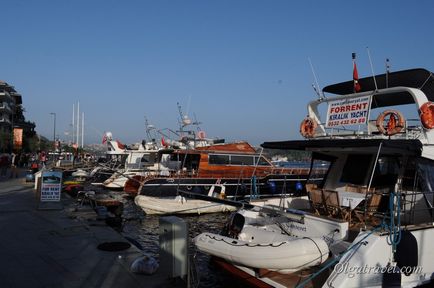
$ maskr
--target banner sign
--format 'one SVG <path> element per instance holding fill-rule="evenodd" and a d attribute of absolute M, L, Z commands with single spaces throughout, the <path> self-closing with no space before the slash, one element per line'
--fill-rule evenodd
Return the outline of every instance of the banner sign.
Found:
<path fill-rule="evenodd" d="M 14 150 L 18 151 L 22 149 L 23 139 L 23 128 L 13 128 L 13 144 Z"/>
<path fill-rule="evenodd" d="M 40 200 L 41 202 L 45 202 L 60 201 L 61 197 L 62 176 L 62 172 L 56 171 L 46 171 L 42 172 L 42 182 L 41 187 Z"/>
<path fill-rule="evenodd" d="M 371 100 L 371 96 L 362 97 L 350 99 L 346 99 L 329 102 L 327 113 L 327 118 L 326 127 L 328 128 L 340 126 L 349 126 L 353 125 L 366 124 L 368 120 Z"/>

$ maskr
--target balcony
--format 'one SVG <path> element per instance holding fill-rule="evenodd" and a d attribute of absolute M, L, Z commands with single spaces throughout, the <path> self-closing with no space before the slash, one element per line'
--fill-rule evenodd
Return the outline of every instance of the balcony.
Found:
<path fill-rule="evenodd" d="M 10 125 L 12 123 L 9 117 L 5 115 L 0 115 L 0 124 L 8 124 Z"/>
<path fill-rule="evenodd" d="M 0 102 L 0 112 L 6 114 L 12 114 L 13 112 L 12 106 L 9 103 L 5 102 Z"/>

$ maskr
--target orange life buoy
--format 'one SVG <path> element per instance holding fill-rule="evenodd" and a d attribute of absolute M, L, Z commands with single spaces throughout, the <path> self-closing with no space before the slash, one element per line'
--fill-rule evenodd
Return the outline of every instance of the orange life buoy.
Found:
<path fill-rule="evenodd" d="M 404 127 L 405 125 L 405 120 L 401 112 L 400 112 L 396 110 L 385 110 L 377 117 L 376 124 L 378 131 L 383 134 L 389 136 L 399 133 Z M 387 121 L 386 125 L 383 124 L 386 119 Z M 388 120 L 387 119 L 389 116 Z"/>
<path fill-rule="evenodd" d="M 301 123 L 300 128 L 300 132 L 303 137 L 307 138 L 311 138 L 315 135 L 315 131 L 318 125 L 316 121 L 310 117 L 306 117 Z"/>
<path fill-rule="evenodd" d="M 427 129 L 431 129 L 434 128 L 434 103 L 432 102 L 425 102 L 421 107 L 419 111 L 420 118 L 422 123 L 423 127 Z"/>

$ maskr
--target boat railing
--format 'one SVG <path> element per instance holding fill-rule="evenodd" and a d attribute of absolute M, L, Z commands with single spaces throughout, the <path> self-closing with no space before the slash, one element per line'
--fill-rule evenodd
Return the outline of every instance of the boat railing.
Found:
<path fill-rule="evenodd" d="M 378 138 L 391 137 L 381 134 L 376 125 L 376 120 L 369 120 L 367 124 L 363 124 L 346 127 L 345 126 L 331 127 L 332 128 L 327 127 L 325 122 L 320 123 L 319 127 L 322 127 L 324 132 L 320 132 L 315 135 L 315 138 L 339 138 L 343 137 L 348 138 Z M 420 119 L 406 119 L 405 124 L 401 131 L 394 135 L 392 137 L 402 139 L 426 139 L 426 135 L 424 129 L 421 125 Z"/>
<path fill-rule="evenodd" d="M 434 191 L 400 191 L 401 199 L 401 208 L 402 219 L 404 223 L 409 224 L 434 223 Z"/>

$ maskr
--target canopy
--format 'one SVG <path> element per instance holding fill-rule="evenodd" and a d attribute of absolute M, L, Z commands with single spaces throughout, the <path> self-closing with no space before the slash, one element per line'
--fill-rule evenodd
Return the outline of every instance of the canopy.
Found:
<path fill-rule="evenodd" d="M 406 70 L 377 75 L 375 77 L 377 88 L 380 89 L 403 86 L 404 87 L 417 88 L 423 91 L 430 101 L 434 101 L 434 78 L 432 72 L 421 68 Z M 401 93 L 388 94 L 384 95 L 380 94 L 374 96 L 372 103 L 372 108 L 383 107 L 387 106 L 409 104 L 414 103 L 413 99 L 407 92 L 399 92 Z M 345 95 L 354 93 L 354 85 L 353 80 L 327 86 L 322 90 L 325 92 L 340 95 Z M 358 80 L 361 87 L 360 92 L 375 91 L 374 77 L 366 77 Z"/>
<path fill-rule="evenodd" d="M 378 148 L 381 142 L 383 148 L 390 148 L 408 153 L 412 153 L 415 155 L 420 155 L 422 150 L 422 144 L 419 140 L 383 139 L 321 139 L 319 140 L 300 140 L 288 141 L 266 142 L 260 145 L 264 148 L 290 150 L 305 150 L 319 148 L 365 148 L 372 147 Z"/>

